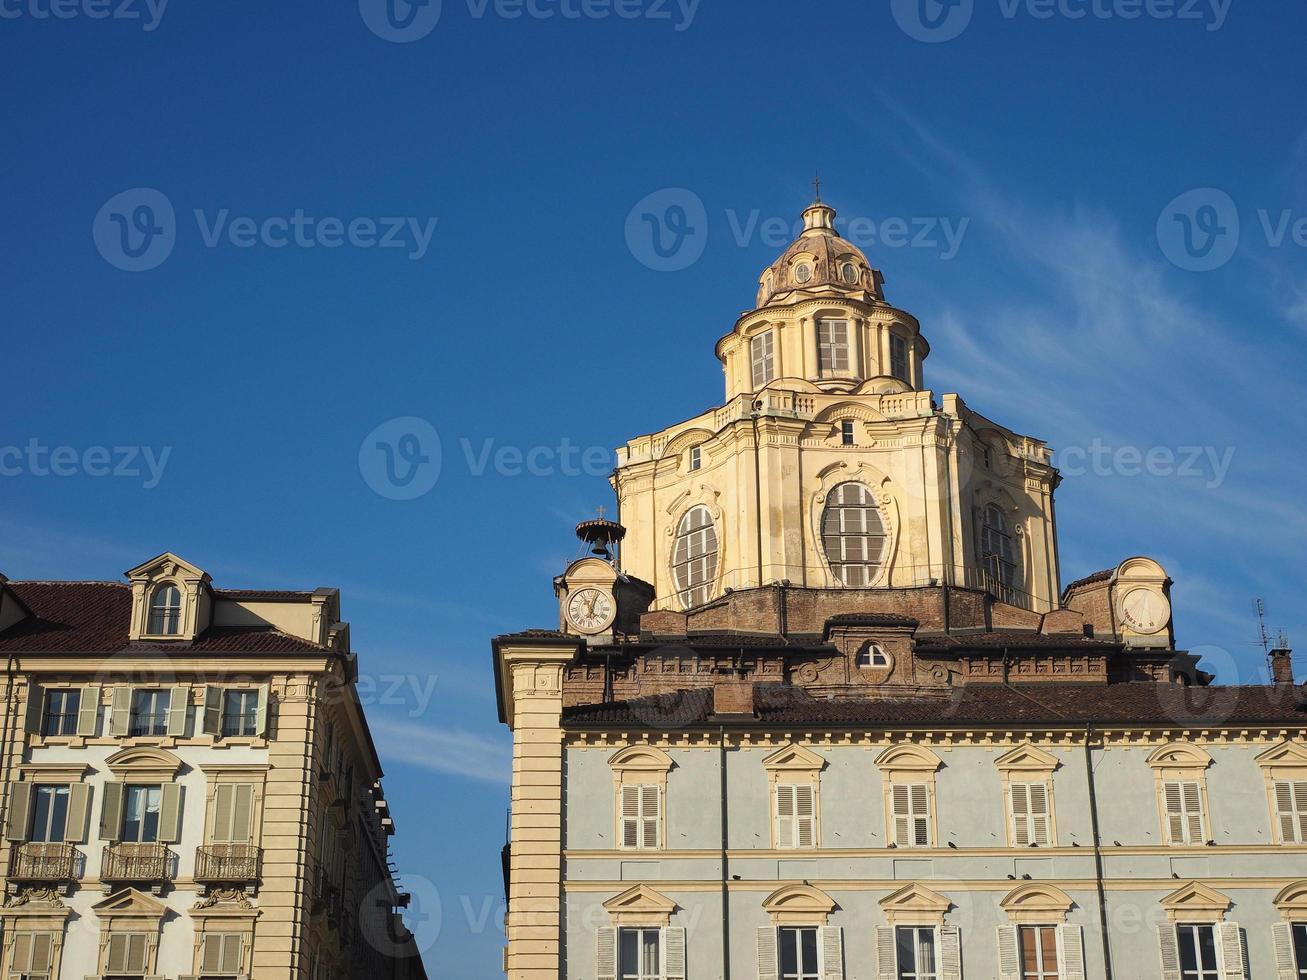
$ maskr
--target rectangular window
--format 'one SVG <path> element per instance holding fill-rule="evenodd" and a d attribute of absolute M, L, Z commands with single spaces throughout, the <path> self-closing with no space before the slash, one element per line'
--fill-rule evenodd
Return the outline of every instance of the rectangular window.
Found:
<path fill-rule="evenodd" d="M 65 689 L 46 691 L 42 734 L 46 736 L 64 736 L 77 734 L 77 729 L 81 695 L 80 690 Z"/>
<path fill-rule="evenodd" d="M 1283 843 L 1307 843 L 1307 781 L 1275 781 L 1274 789 L 1277 816 Z"/>
<path fill-rule="evenodd" d="M 1204 815 L 1200 782 L 1194 781 L 1166 781 L 1163 786 L 1163 794 L 1169 838 L 1172 844 L 1200 844 L 1206 840 Z"/>
<path fill-rule="evenodd" d="M 114 933 L 109 936 L 106 969 L 106 978 L 145 976 L 147 968 L 147 953 L 148 949 L 147 936 L 143 933 Z"/>
<path fill-rule="evenodd" d="M 214 934 L 205 936 L 202 949 L 200 977 L 209 978 L 236 978 L 241 972 L 243 953 L 243 936 L 239 934 Z"/>
<path fill-rule="evenodd" d="M 1307 923 L 1293 923 L 1292 928 L 1292 941 L 1298 980 L 1307 980 Z"/>
<path fill-rule="evenodd" d="M 780 980 L 819 980 L 818 943 L 818 930 L 814 927 L 799 927 L 793 928 L 783 927 L 778 930 L 780 975 Z"/>
<path fill-rule="evenodd" d="M 847 321 L 841 320 L 822 320 L 817 322 L 819 373 L 824 376 L 839 372 L 847 372 L 849 368 L 849 351 Z"/>
<path fill-rule="evenodd" d="M 931 847 L 929 803 L 929 788 L 927 784 L 894 784 L 891 788 L 891 796 L 894 842 L 897 847 Z"/>
<path fill-rule="evenodd" d="M 776 790 L 776 845 L 777 849 L 810 848 L 815 846 L 815 786 L 811 784 L 795 784 L 791 785 L 777 785 Z"/>
<path fill-rule="evenodd" d="M 215 789 L 212 843 L 249 843 L 252 836 L 254 797 L 254 784 L 221 783 Z"/>
<path fill-rule="evenodd" d="M 158 841 L 159 827 L 162 797 L 162 787 L 158 785 L 129 785 L 125 789 L 121 840 L 128 843 L 154 843 Z"/>
<path fill-rule="evenodd" d="M 20 933 L 13 936 L 13 953 L 10 976 L 32 980 L 48 980 L 52 966 L 52 937 L 48 934 Z"/>
<path fill-rule="evenodd" d="M 70 787 L 66 785 L 37 785 L 34 789 L 34 801 L 32 822 L 29 837 L 32 842 L 51 843 L 62 843 L 65 839 L 70 792 Z"/>
<path fill-rule="evenodd" d="M 1021 980 L 1059 980 L 1056 927 L 1052 926 L 1020 926 L 1019 936 L 1021 963 Z"/>
<path fill-rule="evenodd" d="M 851 420 L 845 420 L 841 422 L 841 437 L 842 445 L 847 446 L 851 446 L 855 444 L 855 423 Z"/>
<path fill-rule="evenodd" d="M 1048 798 L 1048 785 L 1042 782 L 1013 782 L 1010 787 L 1010 796 L 1013 820 L 1013 841 L 1017 847 L 1041 846 L 1049 846 L 1051 837 Z"/>
<path fill-rule="evenodd" d="M 775 379 L 773 333 L 769 331 L 753 338 L 750 343 L 752 374 L 752 387 L 756 391 Z"/>
<path fill-rule="evenodd" d="M 658 929 L 623 928 L 619 930 L 618 949 L 619 959 L 619 980 L 661 980 L 660 934 Z"/>
<path fill-rule="evenodd" d="M 1222 980 L 1221 970 L 1218 966 L 1218 954 L 1214 927 L 1210 925 L 1181 925 L 1176 926 L 1181 968 L 1181 980 Z"/>
<path fill-rule="evenodd" d="M 253 736 L 257 734 L 259 709 L 259 692 L 255 690 L 226 690 L 224 694 L 222 725 L 222 733 L 224 737 L 241 736 Z"/>
<path fill-rule="evenodd" d="M 895 931 L 895 942 L 897 954 L 898 980 L 939 980 L 936 933 L 933 927 L 897 927 Z"/>
<path fill-rule="evenodd" d="M 168 717 L 172 691 L 164 690 L 133 690 L 132 695 L 130 725 L 129 731 L 131 736 L 159 736 L 166 735 L 168 731 Z"/>
<path fill-rule="evenodd" d="M 696 446 L 691 449 L 689 455 L 689 468 L 693 471 L 701 469 L 702 460 L 701 447 Z"/>
<path fill-rule="evenodd" d="M 891 376 L 910 383 L 908 353 L 907 343 L 905 339 L 895 334 L 890 335 L 890 358 Z"/>
<path fill-rule="evenodd" d="M 659 786 L 652 784 L 639 785 L 625 785 L 621 786 L 622 828 L 622 847 L 633 849 L 653 849 L 659 846 Z"/>

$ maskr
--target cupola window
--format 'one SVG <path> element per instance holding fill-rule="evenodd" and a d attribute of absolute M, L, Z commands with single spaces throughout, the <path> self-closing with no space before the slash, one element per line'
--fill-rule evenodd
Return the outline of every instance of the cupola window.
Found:
<path fill-rule="evenodd" d="M 798 264 L 795 270 L 795 277 L 797 282 L 801 284 L 807 283 L 812 279 L 813 271 L 811 264 L 803 262 Z"/>
<path fill-rule="evenodd" d="M 984 509 L 982 529 L 982 561 L 987 587 L 995 596 L 1006 601 L 1010 598 L 1016 582 L 1016 555 L 1006 519 L 998 505 L 991 504 Z"/>
<path fill-rule="evenodd" d="M 855 264 L 851 262 L 845 262 L 842 267 L 842 277 L 847 284 L 856 285 L 859 280 L 858 270 Z"/>
<path fill-rule="evenodd" d="M 890 341 L 890 364 L 892 376 L 906 382 L 910 382 L 909 371 L 908 349 L 906 339 L 896 334 L 891 334 Z"/>
<path fill-rule="evenodd" d="M 845 420 L 841 422 L 841 441 L 843 446 L 853 446 L 855 443 L 855 423 L 851 420 Z"/>
<path fill-rule="evenodd" d="M 702 462 L 701 447 L 696 446 L 689 449 L 689 470 L 696 471 L 701 468 Z"/>
<path fill-rule="evenodd" d="M 847 372 L 849 368 L 848 324 L 846 320 L 819 320 L 817 324 L 819 368 L 820 373 L 824 376 L 839 372 Z"/>
<path fill-rule="evenodd" d="M 680 521 L 674 543 L 672 566 L 674 582 L 680 603 L 687 609 L 703 604 L 711 597 L 713 584 L 716 578 L 718 561 L 718 538 L 711 515 L 705 506 L 696 506 L 687 512 Z"/>
<path fill-rule="evenodd" d="M 876 578 L 884 557 L 887 540 L 886 526 L 870 490 L 861 483 L 845 483 L 834 488 L 828 497 L 822 520 L 822 544 L 833 574 L 840 584 L 849 588 L 868 588 Z"/>
<path fill-rule="evenodd" d="M 176 585 L 165 584 L 158 587 L 152 594 L 149 611 L 149 634 L 156 636 L 176 635 L 180 632 L 181 594 Z"/>
<path fill-rule="evenodd" d="M 768 331 L 753 338 L 750 343 L 752 374 L 752 386 L 754 390 L 759 390 L 775 378 L 774 357 L 774 339 L 772 331 Z"/>

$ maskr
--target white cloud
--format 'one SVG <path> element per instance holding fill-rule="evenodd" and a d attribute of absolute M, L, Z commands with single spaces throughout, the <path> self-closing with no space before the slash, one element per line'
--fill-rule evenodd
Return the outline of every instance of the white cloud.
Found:
<path fill-rule="evenodd" d="M 505 740 L 465 730 L 429 727 L 415 722 L 395 721 L 374 715 L 370 725 L 383 762 L 400 762 L 433 772 L 502 785 L 510 784 L 512 767 L 511 749 Z"/>

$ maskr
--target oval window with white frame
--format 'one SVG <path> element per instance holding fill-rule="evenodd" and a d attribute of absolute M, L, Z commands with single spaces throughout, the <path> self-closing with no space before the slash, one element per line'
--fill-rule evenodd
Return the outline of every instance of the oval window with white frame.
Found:
<path fill-rule="evenodd" d="M 842 276 L 845 282 L 851 285 L 856 285 L 859 280 L 859 276 L 857 266 L 851 262 L 845 262 L 842 267 Z"/>
<path fill-rule="evenodd" d="M 718 567 L 718 538 L 713 519 L 707 507 L 698 505 L 686 512 L 679 522 L 673 546 L 672 563 L 673 578 L 679 601 L 683 608 L 689 609 L 707 602 L 711 598 Z"/>
<path fill-rule="evenodd" d="M 811 264 L 807 262 L 802 262 L 797 265 L 795 272 L 796 281 L 802 284 L 810 281 L 813 276 L 813 268 Z"/>
<path fill-rule="evenodd" d="M 869 588 L 879 575 L 888 545 L 888 532 L 885 522 L 871 490 L 861 483 L 850 482 L 838 485 L 828 494 L 821 524 L 822 546 L 832 572 L 839 584 L 847 588 Z"/>

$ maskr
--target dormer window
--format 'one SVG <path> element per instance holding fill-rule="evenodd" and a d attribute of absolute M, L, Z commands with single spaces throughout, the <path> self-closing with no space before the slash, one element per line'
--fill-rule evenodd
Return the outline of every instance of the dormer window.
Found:
<path fill-rule="evenodd" d="M 843 264 L 841 272 L 842 277 L 847 284 L 856 285 L 859 280 L 858 270 L 856 265 L 850 261 Z"/>
<path fill-rule="evenodd" d="M 689 470 L 696 471 L 701 468 L 702 462 L 701 447 L 696 446 L 689 449 Z"/>
<path fill-rule="evenodd" d="M 891 334 L 890 341 L 890 367 L 892 376 L 906 382 L 910 382 L 908 352 L 907 343 L 904 338 L 896 334 Z"/>
<path fill-rule="evenodd" d="M 763 387 L 775 378 L 774 359 L 774 343 L 772 331 L 768 331 L 753 338 L 750 343 L 752 378 L 752 386 L 755 391 Z"/>
<path fill-rule="evenodd" d="M 176 585 L 164 584 L 156 588 L 150 600 L 148 633 L 160 637 L 180 634 L 181 618 L 181 594 Z"/>
<path fill-rule="evenodd" d="M 848 326 L 846 320 L 819 320 L 817 323 L 819 371 L 823 376 L 849 371 Z"/>
<path fill-rule="evenodd" d="M 842 445 L 847 446 L 853 446 L 855 443 L 855 425 L 853 420 L 845 420 L 841 422 L 841 437 Z"/>
<path fill-rule="evenodd" d="M 803 262 L 798 264 L 795 270 L 795 276 L 797 283 L 804 284 L 811 280 L 813 276 L 813 268 L 811 264 L 807 262 Z"/>
<path fill-rule="evenodd" d="M 856 662 L 858 667 L 868 669 L 889 667 L 889 661 L 884 649 L 878 644 L 873 642 L 865 645 L 857 654 Z"/>

